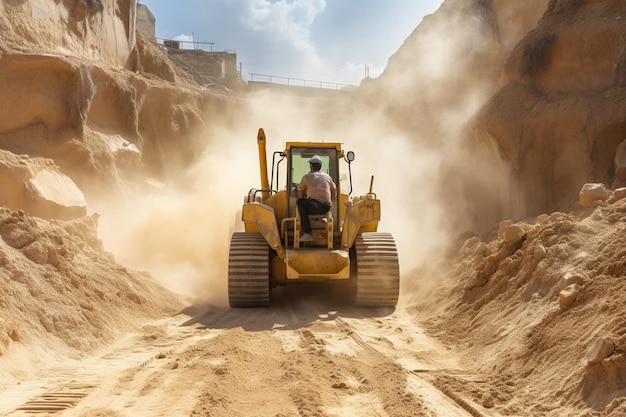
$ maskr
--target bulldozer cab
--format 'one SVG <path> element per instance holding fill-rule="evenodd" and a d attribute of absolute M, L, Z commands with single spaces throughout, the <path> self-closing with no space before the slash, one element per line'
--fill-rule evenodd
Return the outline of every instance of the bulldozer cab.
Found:
<path fill-rule="evenodd" d="M 336 146 L 323 148 L 317 146 L 321 144 L 314 144 L 296 144 L 287 147 L 288 161 L 288 175 L 287 182 L 289 191 L 289 217 L 296 217 L 296 203 L 298 196 L 297 189 L 301 179 L 310 169 L 308 160 L 315 155 L 319 156 L 322 160 L 322 171 L 329 175 L 333 180 L 337 187 L 337 195 L 340 195 L 339 174 L 339 156 L 340 152 Z M 338 204 L 334 201 L 331 209 L 332 217 L 338 219 Z M 335 231 L 337 226 L 335 223 Z"/>

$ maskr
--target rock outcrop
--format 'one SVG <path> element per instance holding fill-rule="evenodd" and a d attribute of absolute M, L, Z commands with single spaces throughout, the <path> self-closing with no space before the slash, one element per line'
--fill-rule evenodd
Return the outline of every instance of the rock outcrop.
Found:
<path fill-rule="evenodd" d="M 54 170 L 70 178 L 86 198 L 101 198 L 105 193 L 120 192 L 126 182 L 141 181 L 149 176 L 161 180 L 164 174 L 174 175 L 189 164 L 198 154 L 199 144 L 194 134 L 204 123 L 203 107 L 223 102 L 223 97 L 200 91 L 191 81 L 191 77 L 173 65 L 156 45 L 135 33 L 135 0 L 56 2 L 39 0 L 11 1 L 0 3 L 0 107 L 4 110 L 0 115 L 0 148 L 15 154 L 48 158 L 57 166 Z M 33 204 L 16 207 L 16 197 L 4 197 L 14 199 L 8 207 L 21 208 L 34 215 L 55 216 L 55 209 L 48 212 L 33 211 Z M 37 181 L 31 189 L 44 196 L 41 177 Z M 84 210 L 75 211 L 74 215 L 84 215 Z"/>
<path fill-rule="evenodd" d="M 38 217 L 66 219 L 85 216 L 87 212 L 87 204 L 83 194 L 73 181 L 66 175 L 62 173 L 52 160 L 41 158 L 31 158 L 26 155 L 17 156 L 7 151 L 0 150 L 0 188 L 3 192 L 0 196 L 0 205 L 16 211 L 22 210 Z"/>
<path fill-rule="evenodd" d="M 451 230 L 466 229 L 483 232 L 493 228 L 502 219 L 522 219 L 546 212 L 575 209 L 581 185 L 592 182 L 618 186 L 623 179 L 622 153 L 618 149 L 626 137 L 626 41 L 626 11 L 623 2 L 615 0 L 576 1 L 566 0 L 536 0 L 527 2 L 463 0 L 446 0 L 435 14 L 428 16 L 390 59 L 385 72 L 377 79 L 364 84 L 360 92 L 372 106 L 387 114 L 414 139 L 414 147 L 433 149 L 442 155 L 440 178 L 442 194 L 440 199 L 449 218 Z"/>
<path fill-rule="evenodd" d="M 468 150 L 471 155 L 484 153 L 485 146 L 493 150 L 490 154 L 480 157 L 480 164 L 500 166 L 509 180 L 498 187 L 500 198 L 471 202 L 473 211 L 480 211 L 482 207 L 497 205 L 506 217 L 523 218 L 545 212 L 571 209 L 582 184 L 589 182 L 611 184 L 617 180 L 614 164 L 619 147 L 626 136 L 626 83 L 623 76 L 626 71 L 626 11 L 622 1 L 551 1 L 539 24 L 514 47 L 505 63 L 505 84 L 491 98 L 472 121 L 468 131 Z M 479 182 L 488 183 L 489 179 L 483 175 Z"/>

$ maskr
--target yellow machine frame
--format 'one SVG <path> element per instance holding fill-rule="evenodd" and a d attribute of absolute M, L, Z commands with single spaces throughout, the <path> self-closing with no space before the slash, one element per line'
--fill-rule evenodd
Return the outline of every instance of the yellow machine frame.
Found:
<path fill-rule="evenodd" d="M 363 197 L 351 198 L 340 190 L 337 201 L 337 219 L 327 216 L 312 217 L 312 220 L 323 225 L 319 228 L 313 230 L 314 242 L 305 246 L 299 241 L 300 220 L 296 210 L 296 216 L 289 216 L 289 196 L 287 188 L 277 191 L 270 190 L 266 151 L 266 138 L 263 129 L 259 129 L 257 138 L 261 176 L 261 190 L 252 189 L 247 196 L 242 209 L 242 220 L 247 233 L 257 232 L 262 235 L 276 255 L 272 259 L 270 267 L 272 281 L 278 284 L 293 280 L 308 281 L 319 281 L 333 279 L 350 279 L 350 258 L 349 251 L 359 233 L 376 231 L 380 220 L 380 202 L 371 191 Z M 287 142 L 281 156 L 290 158 L 292 148 L 305 148 L 313 151 L 321 149 L 335 149 L 339 160 L 344 154 L 339 143 Z"/>

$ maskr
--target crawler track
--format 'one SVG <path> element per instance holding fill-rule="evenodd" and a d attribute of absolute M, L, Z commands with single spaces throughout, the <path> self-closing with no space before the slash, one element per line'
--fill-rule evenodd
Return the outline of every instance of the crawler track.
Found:
<path fill-rule="evenodd" d="M 396 245 L 391 233 L 362 233 L 355 239 L 357 287 L 355 305 L 366 307 L 392 307 L 397 304 L 399 293 L 399 265 Z"/>
<path fill-rule="evenodd" d="M 261 234 L 237 232 L 232 235 L 229 254 L 228 273 L 228 281 L 229 303 L 231 307 L 267 307 L 270 303 L 269 270 L 269 247 Z"/>

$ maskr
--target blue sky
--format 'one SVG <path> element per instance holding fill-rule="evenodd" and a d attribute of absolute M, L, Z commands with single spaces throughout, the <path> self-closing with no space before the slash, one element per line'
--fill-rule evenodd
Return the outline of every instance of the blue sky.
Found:
<path fill-rule="evenodd" d="M 385 68 L 388 58 L 393 55 L 426 15 L 434 13 L 444 0 L 180 0 L 139 0 L 149 8 L 156 19 L 156 36 L 160 38 L 214 42 L 213 50 L 236 52 L 245 79 L 250 79 L 250 73 L 262 74 L 346 84 L 359 84 L 364 76 L 367 64 L 370 77 L 377 77 Z"/>

